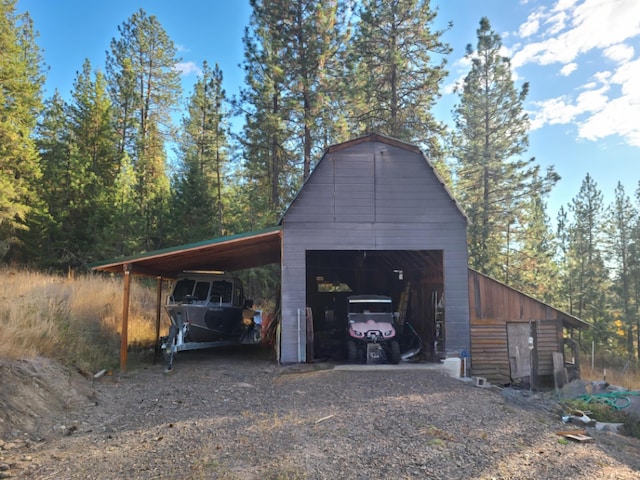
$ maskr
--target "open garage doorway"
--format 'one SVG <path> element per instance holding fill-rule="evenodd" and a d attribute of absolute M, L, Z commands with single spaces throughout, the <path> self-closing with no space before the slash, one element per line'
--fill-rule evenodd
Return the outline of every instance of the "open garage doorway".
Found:
<path fill-rule="evenodd" d="M 442 250 L 313 250 L 306 252 L 306 296 L 308 319 L 307 329 L 313 328 L 313 340 L 309 358 L 342 361 L 346 359 L 347 321 L 348 297 L 355 295 L 383 295 L 391 297 L 394 310 L 399 313 L 397 321 L 402 354 L 411 353 L 420 344 L 420 352 L 411 360 L 438 361 L 445 356 L 445 329 L 443 255 Z"/>

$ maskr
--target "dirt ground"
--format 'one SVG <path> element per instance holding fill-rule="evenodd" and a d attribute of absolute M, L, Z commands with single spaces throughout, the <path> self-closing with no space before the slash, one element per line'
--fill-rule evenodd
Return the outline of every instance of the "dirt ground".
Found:
<path fill-rule="evenodd" d="M 616 434 L 588 431 L 594 441 L 581 443 L 563 439 L 556 432 L 577 427 L 562 423 L 557 404 L 544 395 L 525 392 L 507 395 L 497 389 L 476 387 L 474 383 L 451 379 L 440 370 L 395 367 L 350 369 L 323 364 L 279 366 L 265 349 L 248 346 L 244 348 L 180 353 L 172 373 L 165 375 L 163 363 L 130 367 L 126 374 L 87 378 L 44 359 L 0 364 L 0 478 L 57 479 L 352 479 L 640 479 L 640 441 Z"/>

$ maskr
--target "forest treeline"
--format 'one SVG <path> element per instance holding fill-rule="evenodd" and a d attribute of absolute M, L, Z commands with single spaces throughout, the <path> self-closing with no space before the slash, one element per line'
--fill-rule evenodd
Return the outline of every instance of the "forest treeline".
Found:
<path fill-rule="evenodd" d="M 45 61 L 37 43 L 36 29 L 27 12 L 18 12 L 16 0 L 0 0 L 0 257 L 4 262 L 52 271 L 85 270 L 91 262 L 273 226 L 328 146 L 375 131 L 419 146 L 441 174 L 469 219 L 468 241 L 471 266 L 593 324 L 585 339 L 632 357 L 637 356 L 640 334 L 639 191 L 629 195 L 619 183 L 613 203 L 607 206 L 594 178 L 586 176 L 579 191 L 552 221 L 547 214 L 547 197 L 559 178 L 552 168 L 544 170 L 527 154 L 529 119 L 524 108 L 529 84 L 515 85 L 509 59 L 501 54 L 502 41 L 486 17 L 479 20 L 476 44 L 466 47 L 470 68 L 456 90 L 458 96 L 450 127 L 434 117 L 433 108 L 441 94 L 451 48 L 442 39 L 444 31 L 435 28 L 436 9 L 426 0 L 250 0 L 252 13 L 244 34 L 243 83 L 236 93 L 223 90 L 223 73 L 215 62 L 205 62 L 184 107 L 179 74 L 177 48 L 156 17 L 140 9 L 116 28 L 106 54 L 104 71 L 94 69 L 88 58 L 78 69 L 71 94 L 44 97 Z"/>

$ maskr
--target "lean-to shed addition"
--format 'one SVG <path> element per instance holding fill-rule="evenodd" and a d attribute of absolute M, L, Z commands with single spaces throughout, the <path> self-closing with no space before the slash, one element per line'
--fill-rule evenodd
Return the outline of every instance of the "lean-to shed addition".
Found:
<path fill-rule="evenodd" d="M 531 382 L 533 387 L 537 387 L 544 383 L 554 385 L 554 359 L 556 355 L 556 375 L 558 367 L 564 377 L 564 366 L 571 365 L 577 368 L 577 352 L 573 352 L 576 356 L 571 358 L 571 348 L 574 342 L 574 332 L 589 327 L 587 323 L 571 315 L 556 309 L 521 292 L 469 268 L 469 295 L 470 310 L 472 374 L 487 379 L 493 383 L 504 384 Z M 555 380 L 561 384 L 565 379 Z"/>
<path fill-rule="evenodd" d="M 429 162 L 417 147 L 381 135 L 370 135 L 329 148 L 282 218 L 282 320 L 280 360 L 284 362 L 305 362 L 310 355 L 320 356 L 338 347 L 346 326 L 346 297 L 351 294 L 383 294 L 392 296 L 402 315 L 401 320 L 411 322 L 422 338 L 427 355 L 434 359 L 438 356 L 457 355 L 470 348 L 466 229 L 467 221 Z"/>

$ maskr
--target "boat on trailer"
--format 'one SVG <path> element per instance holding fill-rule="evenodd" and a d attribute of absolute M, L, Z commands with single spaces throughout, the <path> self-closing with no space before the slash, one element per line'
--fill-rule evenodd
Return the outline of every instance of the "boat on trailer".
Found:
<path fill-rule="evenodd" d="M 161 338 L 160 346 L 168 360 L 167 370 L 172 370 L 175 354 L 180 351 L 209 348 L 237 344 L 255 344 L 260 342 L 260 325 L 255 319 L 252 301 L 245 299 L 242 282 L 236 277 L 229 274 L 217 272 L 185 272 L 176 279 L 172 292 L 167 301 L 165 308 L 171 322 L 168 336 Z"/>

